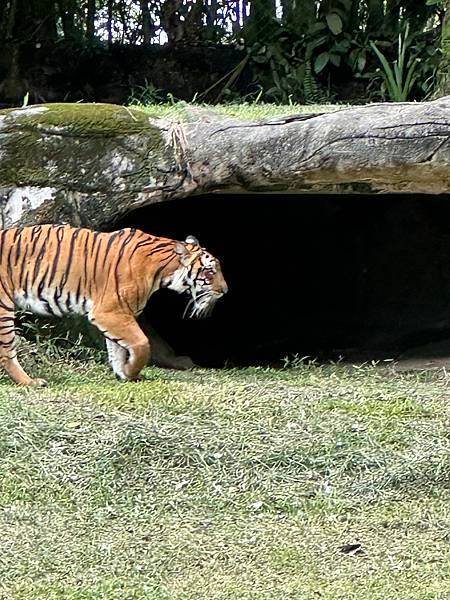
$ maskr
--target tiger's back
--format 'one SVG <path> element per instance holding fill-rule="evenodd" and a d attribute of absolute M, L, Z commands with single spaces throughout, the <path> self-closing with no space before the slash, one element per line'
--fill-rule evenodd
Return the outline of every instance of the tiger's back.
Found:
<path fill-rule="evenodd" d="M 121 280 L 129 275 L 130 265 L 127 261 L 139 242 L 151 245 L 152 237 L 132 229 L 126 229 L 111 234 L 64 226 L 44 225 L 0 231 L 0 292 L 12 298 L 17 306 L 39 314 L 61 316 L 71 313 L 88 315 L 94 303 L 106 295 L 117 294 L 118 290 L 111 287 L 111 273 L 115 277 L 114 281 L 119 285 Z"/>

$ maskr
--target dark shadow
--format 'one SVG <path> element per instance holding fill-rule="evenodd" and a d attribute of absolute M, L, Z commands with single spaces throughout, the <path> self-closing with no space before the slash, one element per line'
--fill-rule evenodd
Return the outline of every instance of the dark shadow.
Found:
<path fill-rule="evenodd" d="M 395 355 L 410 347 L 450 337 L 450 196 L 382 195 L 378 196 L 260 195 L 210 195 L 157 204 L 131 213 L 119 225 L 131 225 L 155 234 L 183 240 L 188 233 L 197 236 L 202 244 L 221 259 L 230 292 L 217 306 L 212 317 L 205 321 L 182 320 L 185 299 L 168 292 L 158 292 L 151 300 L 148 313 L 154 325 L 174 346 L 178 352 L 190 354 L 199 364 L 212 366 L 277 363 L 288 354 L 306 355 L 326 359 L 355 356 L 380 357 Z"/>

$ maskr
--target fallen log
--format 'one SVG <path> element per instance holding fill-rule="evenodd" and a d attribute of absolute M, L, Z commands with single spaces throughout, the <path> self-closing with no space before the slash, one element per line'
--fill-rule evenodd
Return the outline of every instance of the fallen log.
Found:
<path fill-rule="evenodd" d="M 401 192 L 438 194 L 450 192 L 450 96 L 426 103 L 374 104 L 349 108 L 327 113 L 293 115 L 256 121 L 241 121 L 221 116 L 209 110 L 186 106 L 176 118 L 156 119 L 141 109 L 103 104 L 49 104 L 0 111 L 0 227 L 48 222 L 64 222 L 96 228 L 112 227 L 114 223 L 132 210 L 157 202 L 206 193 L 275 193 L 281 191 L 301 194 L 330 193 L 356 194 Z"/>

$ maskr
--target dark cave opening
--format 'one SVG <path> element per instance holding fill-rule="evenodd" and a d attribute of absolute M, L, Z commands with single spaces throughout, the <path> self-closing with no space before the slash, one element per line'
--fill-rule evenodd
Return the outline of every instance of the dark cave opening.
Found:
<path fill-rule="evenodd" d="M 190 355 L 201 366 L 281 364 L 283 357 L 293 355 L 316 357 L 321 360 L 395 357 L 409 348 L 450 338 L 450 196 L 408 195 L 347 196 L 343 195 L 206 195 L 153 205 L 131 213 L 118 225 L 135 227 L 154 234 L 184 240 L 187 234 L 194 234 L 206 248 L 220 258 L 230 291 L 218 304 L 211 318 L 203 321 L 182 319 L 186 299 L 169 292 L 156 292 L 146 310 L 153 325 L 174 347 L 177 353 Z"/>

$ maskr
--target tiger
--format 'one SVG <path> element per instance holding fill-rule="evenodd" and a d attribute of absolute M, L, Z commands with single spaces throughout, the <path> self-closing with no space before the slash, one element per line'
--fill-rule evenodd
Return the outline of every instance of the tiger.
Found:
<path fill-rule="evenodd" d="M 137 321 L 152 294 L 160 288 L 167 288 L 191 296 L 184 312 L 190 317 L 206 317 L 217 302 L 228 291 L 219 260 L 202 247 L 194 236 L 188 236 L 184 242 L 149 234 L 134 228 L 127 228 L 112 232 L 102 232 L 65 225 L 48 224 L 0 230 L 0 364 L 15 383 L 27 386 L 44 386 L 48 383 L 42 378 L 31 378 L 18 362 L 16 348 L 15 309 L 27 310 L 39 315 L 63 317 L 70 314 L 84 315 L 105 337 L 109 362 L 117 378 L 126 381 L 138 381 L 142 370 L 150 360 L 150 343 Z"/>

